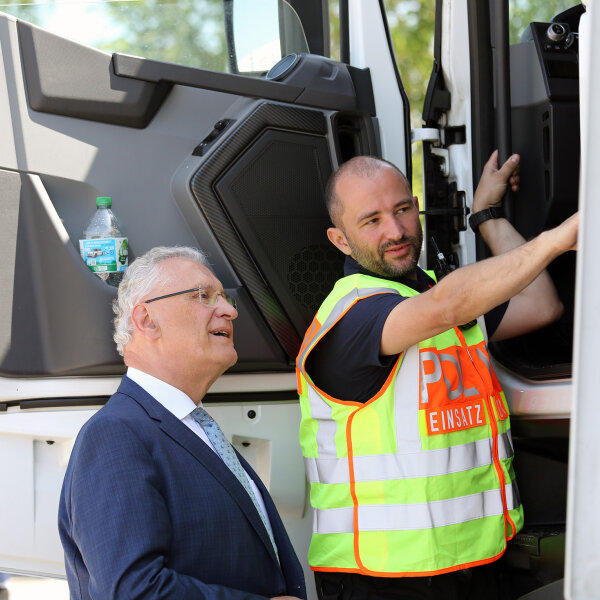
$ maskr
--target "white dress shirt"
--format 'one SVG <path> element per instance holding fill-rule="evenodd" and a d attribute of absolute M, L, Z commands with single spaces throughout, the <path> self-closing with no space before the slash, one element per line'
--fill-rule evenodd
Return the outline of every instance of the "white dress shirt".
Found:
<path fill-rule="evenodd" d="M 179 389 L 157 378 L 135 368 L 128 367 L 127 376 L 154 398 L 166 409 L 190 429 L 207 444 L 210 449 L 218 456 L 202 427 L 190 414 L 197 407 L 192 399 Z M 271 526 L 267 511 L 261 494 L 255 483 L 248 474 L 244 471 L 260 507 L 270 527 Z M 199 406 L 203 406 L 201 401 Z"/>

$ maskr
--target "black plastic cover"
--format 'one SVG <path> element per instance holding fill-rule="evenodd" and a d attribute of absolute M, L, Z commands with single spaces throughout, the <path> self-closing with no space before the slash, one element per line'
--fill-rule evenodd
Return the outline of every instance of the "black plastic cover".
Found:
<path fill-rule="evenodd" d="M 26 22 L 18 21 L 17 25 L 28 97 L 31 108 L 37 111 L 136 128 L 145 128 L 158 110 L 171 88 L 171 83 L 153 83 L 122 78 L 115 75 L 110 55 L 53 34 Z"/>
<path fill-rule="evenodd" d="M 332 169 L 326 136 L 328 124 L 320 111 L 263 103 L 256 108 L 216 150 L 193 176 L 191 186 L 193 194 L 234 269 L 269 327 L 292 362 L 298 352 L 300 341 L 319 304 L 342 273 L 343 256 L 327 241 L 326 230 L 330 224 L 323 200 L 324 187 Z"/>
<path fill-rule="evenodd" d="M 368 69 L 358 69 L 315 55 L 302 55 L 298 64 L 283 81 L 270 81 L 237 74 L 223 73 L 155 60 L 115 53 L 113 57 L 114 71 L 117 75 L 131 79 L 158 83 L 165 82 L 250 97 L 334 110 L 362 110 L 374 114 L 374 103 L 370 86 L 370 77 Z M 354 81 L 360 84 L 361 90 L 358 94 Z"/>

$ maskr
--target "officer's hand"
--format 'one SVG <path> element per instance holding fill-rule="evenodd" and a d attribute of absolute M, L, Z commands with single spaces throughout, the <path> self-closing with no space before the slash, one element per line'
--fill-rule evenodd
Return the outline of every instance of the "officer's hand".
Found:
<path fill-rule="evenodd" d="M 555 246 L 561 253 L 571 250 L 577 250 L 577 241 L 579 222 L 579 212 L 577 212 L 558 226 L 548 232 L 554 236 L 554 242 Z"/>
<path fill-rule="evenodd" d="M 496 149 L 490 157 L 484 167 L 482 175 L 474 197 L 473 206 L 473 212 L 478 212 L 487 208 L 501 206 L 502 199 L 507 190 L 507 182 L 510 184 L 511 188 L 515 193 L 519 188 L 519 164 L 520 158 L 518 154 L 512 155 L 498 170 L 498 152 Z"/>

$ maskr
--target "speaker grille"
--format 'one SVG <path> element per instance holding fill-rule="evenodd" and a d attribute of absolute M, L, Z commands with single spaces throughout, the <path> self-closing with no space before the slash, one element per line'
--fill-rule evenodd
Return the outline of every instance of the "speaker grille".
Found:
<path fill-rule="evenodd" d="M 290 359 L 294 359 L 298 351 L 301 337 L 312 319 L 315 309 L 342 272 L 342 256 L 334 260 L 335 248 L 329 249 L 326 232 L 329 222 L 323 202 L 324 185 L 332 170 L 325 117 L 322 112 L 263 103 L 239 125 L 192 178 L 192 191 L 229 260 L 263 316 Z M 317 256 L 330 257 L 323 263 L 318 263 Z"/>
<path fill-rule="evenodd" d="M 315 265 L 311 301 L 306 303 L 307 293 L 297 294 L 290 286 L 289 272 L 294 270 L 293 263 L 306 249 L 331 246 L 325 235 L 329 222 L 323 200 L 323 193 L 327 178 L 331 170 L 327 144 L 324 137 L 269 128 L 247 149 L 218 182 L 216 189 L 222 202 L 251 255 L 276 296 L 281 303 L 300 337 L 313 318 L 315 307 L 323 298 L 321 278 L 330 282 L 334 275 L 328 276 L 328 264 Z M 337 276 L 342 269 L 336 269 Z"/>
<path fill-rule="evenodd" d="M 292 258 L 289 264 L 287 279 L 293 295 L 300 304 L 308 308 L 312 314 L 316 313 L 323 300 L 333 287 L 343 270 L 344 255 L 328 242 L 327 244 L 313 245 L 304 248 Z"/>

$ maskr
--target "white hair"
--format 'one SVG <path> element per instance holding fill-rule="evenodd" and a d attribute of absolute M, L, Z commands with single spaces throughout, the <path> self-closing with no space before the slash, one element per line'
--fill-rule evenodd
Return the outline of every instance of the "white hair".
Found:
<path fill-rule="evenodd" d="M 152 290 L 158 280 L 167 276 L 161 265 L 163 261 L 173 258 L 185 258 L 190 259 L 204 266 L 209 267 L 205 254 L 195 248 L 179 246 L 170 247 L 160 246 L 152 249 L 136 259 L 126 270 L 118 289 L 118 296 L 113 302 L 113 310 L 115 314 L 114 323 L 114 332 L 113 337 L 119 354 L 123 357 L 123 349 L 132 339 L 133 328 L 131 320 L 132 309 Z"/>

